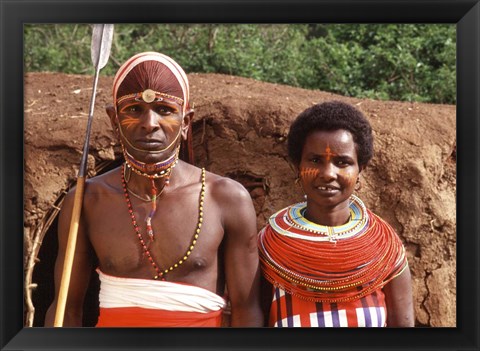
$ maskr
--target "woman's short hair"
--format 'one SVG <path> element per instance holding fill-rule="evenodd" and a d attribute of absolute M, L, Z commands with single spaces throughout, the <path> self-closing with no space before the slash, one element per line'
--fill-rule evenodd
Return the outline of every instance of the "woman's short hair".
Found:
<path fill-rule="evenodd" d="M 331 101 L 318 104 L 308 108 L 298 115 L 291 125 L 288 135 L 288 155 L 291 161 L 296 165 L 300 164 L 302 153 L 306 139 L 310 134 L 316 131 L 333 131 L 341 129 L 349 131 L 352 135 L 356 147 L 358 163 L 361 168 L 367 165 L 373 155 L 373 140 L 372 129 L 370 124 L 361 111 L 349 104 L 339 101 Z"/>

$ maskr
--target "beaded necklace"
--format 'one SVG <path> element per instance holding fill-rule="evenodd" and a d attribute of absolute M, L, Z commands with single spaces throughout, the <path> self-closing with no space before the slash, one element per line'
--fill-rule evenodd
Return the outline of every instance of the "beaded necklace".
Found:
<path fill-rule="evenodd" d="M 152 279 L 158 280 L 157 279 L 165 280 L 165 275 L 181 265 L 188 259 L 196 244 L 200 233 L 203 220 L 203 208 L 205 193 L 205 169 L 202 167 L 201 184 L 201 188 L 199 200 L 199 215 L 197 225 L 191 242 L 184 256 L 174 264 L 162 271 L 158 266 L 151 254 L 139 229 L 130 199 L 125 179 L 124 168 L 122 167 L 121 175 L 124 194 L 128 209 L 134 229 L 144 253 L 147 257 L 156 273 Z"/>
<path fill-rule="evenodd" d="M 151 223 L 153 217 L 156 211 L 156 201 L 163 191 L 165 187 L 169 185 L 169 180 L 173 169 L 178 162 L 180 144 L 176 149 L 173 155 L 166 160 L 152 164 L 143 163 L 137 160 L 127 152 L 126 148 L 122 144 L 122 148 L 125 159 L 123 170 L 124 173 L 126 166 L 131 172 L 132 170 L 137 174 L 149 178 L 151 182 L 151 196 L 149 197 L 152 206 L 151 210 L 145 220 L 147 224 L 147 233 L 149 237 L 149 242 L 154 241 L 154 232 Z M 154 181 L 160 178 L 165 178 L 164 185 L 159 194 Z M 145 199 L 136 194 L 132 190 L 128 189 L 135 197 L 145 201 Z"/>
<path fill-rule="evenodd" d="M 129 193 L 138 199 L 143 201 L 146 202 L 150 202 L 152 201 L 152 197 L 149 197 L 147 194 L 147 197 L 143 197 L 140 195 L 136 193 L 131 189 L 127 187 L 127 189 Z M 165 188 L 165 185 L 160 192 L 160 193 L 156 195 L 156 200 L 158 200 L 160 196 L 163 192 Z"/>
<path fill-rule="evenodd" d="M 304 215 L 307 206 L 306 202 L 297 203 L 279 211 L 269 218 L 269 223 L 278 234 L 301 239 L 313 241 L 328 241 L 335 242 L 338 240 L 345 239 L 360 234 L 368 227 L 369 217 L 364 204 L 357 196 L 351 194 L 349 207 L 350 215 L 350 219 L 346 224 L 338 226 L 327 226 L 318 224 L 308 220 Z"/>
<path fill-rule="evenodd" d="M 299 215 L 299 206 L 294 205 L 280 211 L 270 219 L 269 224 L 259 234 L 259 247 L 262 269 L 267 280 L 291 294 L 310 301 L 333 302 L 352 301 L 368 294 L 381 287 L 403 271 L 407 265 L 404 247 L 393 229 L 379 217 L 366 209 L 359 199 L 354 198 L 350 207 L 358 207 L 363 208 L 367 225 L 357 225 L 364 222 L 361 218 L 355 218 L 356 224 L 350 223 L 324 231 L 323 227 L 307 221 L 304 217 L 291 217 L 287 213 Z M 331 240 L 331 232 L 337 233 L 335 241 Z M 308 230 L 299 223 L 308 224 Z"/>
<path fill-rule="evenodd" d="M 129 193 L 138 199 L 143 201 L 146 202 L 150 202 L 153 200 L 153 196 L 148 196 L 144 197 L 138 194 L 128 187 L 128 184 L 130 177 L 126 175 L 124 177 L 127 185 L 127 189 Z M 158 200 L 160 196 L 163 192 L 165 188 L 165 186 L 163 186 L 161 191 L 159 192 L 161 193 L 156 194 L 155 200 Z M 123 169 L 124 174 L 126 174 L 127 169 L 130 170 L 126 162 L 125 164 L 124 162 Z"/>
<path fill-rule="evenodd" d="M 123 154 L 126 161 L 126 165 L 132 170 L 139 175 L 144 176 L 150 178 L 166 178 L 167 182 L 171 172 L 177 163 L 179 155 L 180 145 L 178 146 L 173 155 L 166 160 L 157 163 L 151 164 L 144 163 L 137 160 L 131 155 L 127 151 L 122 145 Z"/>

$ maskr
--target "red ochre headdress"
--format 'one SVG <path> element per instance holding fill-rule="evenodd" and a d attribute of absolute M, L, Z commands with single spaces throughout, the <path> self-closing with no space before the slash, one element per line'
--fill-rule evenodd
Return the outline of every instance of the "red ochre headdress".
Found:
<path fill-rule="evenodd" d="M 147 102 L 151 102 L 155 99 L 172 99 L 182 106 L 182 111 L 183 117 L 190 110 L 189 99 L 190 95 L 189 88 L 189 82 L 186 74 L 179 64 L 169 57 L 163 54 L 156 52 L 143 52 L 133 56 L 122 65 L 117 72 L 114 78 L 112 92 L 114 105 L 116 112 L 118 101 L 136 95 Z M 191 138 L 191 128 L 189 128 L 187 141 L 183 143 L 180 158 L 188 162 L 193 162 L 193 152 Z"/>
<path fill-rule="evenodd" d="M 182 109 L 184 115 L 189 107 L 189 84 L 187 76 L 183 69 L 171 58 L 163 54 L 155 52 L 144 52 L 133 56 L 122 65 L 114 77 L 113 88 L 113 99 L 116 109 L 117 100 L 128 94 L 137 93 L 143 94 L 146 90 L 151 90 L 155 92 L 172 96 L 177 97 L 183 100 Z"/>

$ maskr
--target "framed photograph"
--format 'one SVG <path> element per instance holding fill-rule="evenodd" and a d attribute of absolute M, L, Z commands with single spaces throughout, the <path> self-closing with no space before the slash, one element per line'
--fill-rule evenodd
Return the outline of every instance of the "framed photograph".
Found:
<path fill-rule="evenodd" d="M 425 2 L 395 0 L 386 2 L 352 1 L 258 1 L 254 3 L 224 0 L 212 1 L 95 1 L 72 1 L 52 2 L 41 0 L 30 2 L 0 0 L 2 16 L 1 37 L 1 68 L 0 169 L 0 198 L 1 202 L 0 223 L 0 266 L 2 274 L 0 293 L 0 349 L 5 350 L 49 350 L 53 349 L 100 350 L 133 349 L 185 350 L 208 349 L 276 350 L 291 349 L 348 350 L 377 349 L 385 350 L 434 349 L 470 350 L 480 348 L 480 339 L 476 328 L 479 324 L 479 258 L 480 242 L 478 238 L 479 188 L 479 175 L 480 95 L 480 2 L 476 1 L 433 0 Z M 456 327 L 399 329 L 391 328 L 289 328 L 282 330 L 275 328 L 57 328 L 25 327 L 24 247 L 24 174 L 26 167 L 24 155 L 24 114 L 25 108 L 24 73 L 24 25 L 52 23 L 176 23 L 180 24 L 223 23 L 237 24 L 366 23 L 386 24 L 393 23 L 451 24 L 456 26 L 457 66 L 456 126 L 457 130 L 456 206 L 457 252 L 456 323 Z"/>

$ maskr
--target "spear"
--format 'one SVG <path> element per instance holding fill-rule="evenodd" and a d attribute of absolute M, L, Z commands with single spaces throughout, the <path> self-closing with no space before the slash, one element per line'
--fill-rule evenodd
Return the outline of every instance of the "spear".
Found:
<path fill-rule="evenodd" d="M 95 73 L 93 87 L 87 124 L 86 134 L 81 161 L 77 178 L 73 207 L 65 256 L 58 297 L 55 315 L 54 327 L 59 327 L 63 326 L 66 302 L 69 288 L 77 237 L 80 216 L 83 203 L 87 160 L 89 149 L 90 132 L 92 123 L 96 92 L 100 70 L 107 64 L 110 53 L 113 35 L 113 24 L 94 24 L 93 29 L 91 47 L 91 56 L 92 62 L 95 68 Z"/>

